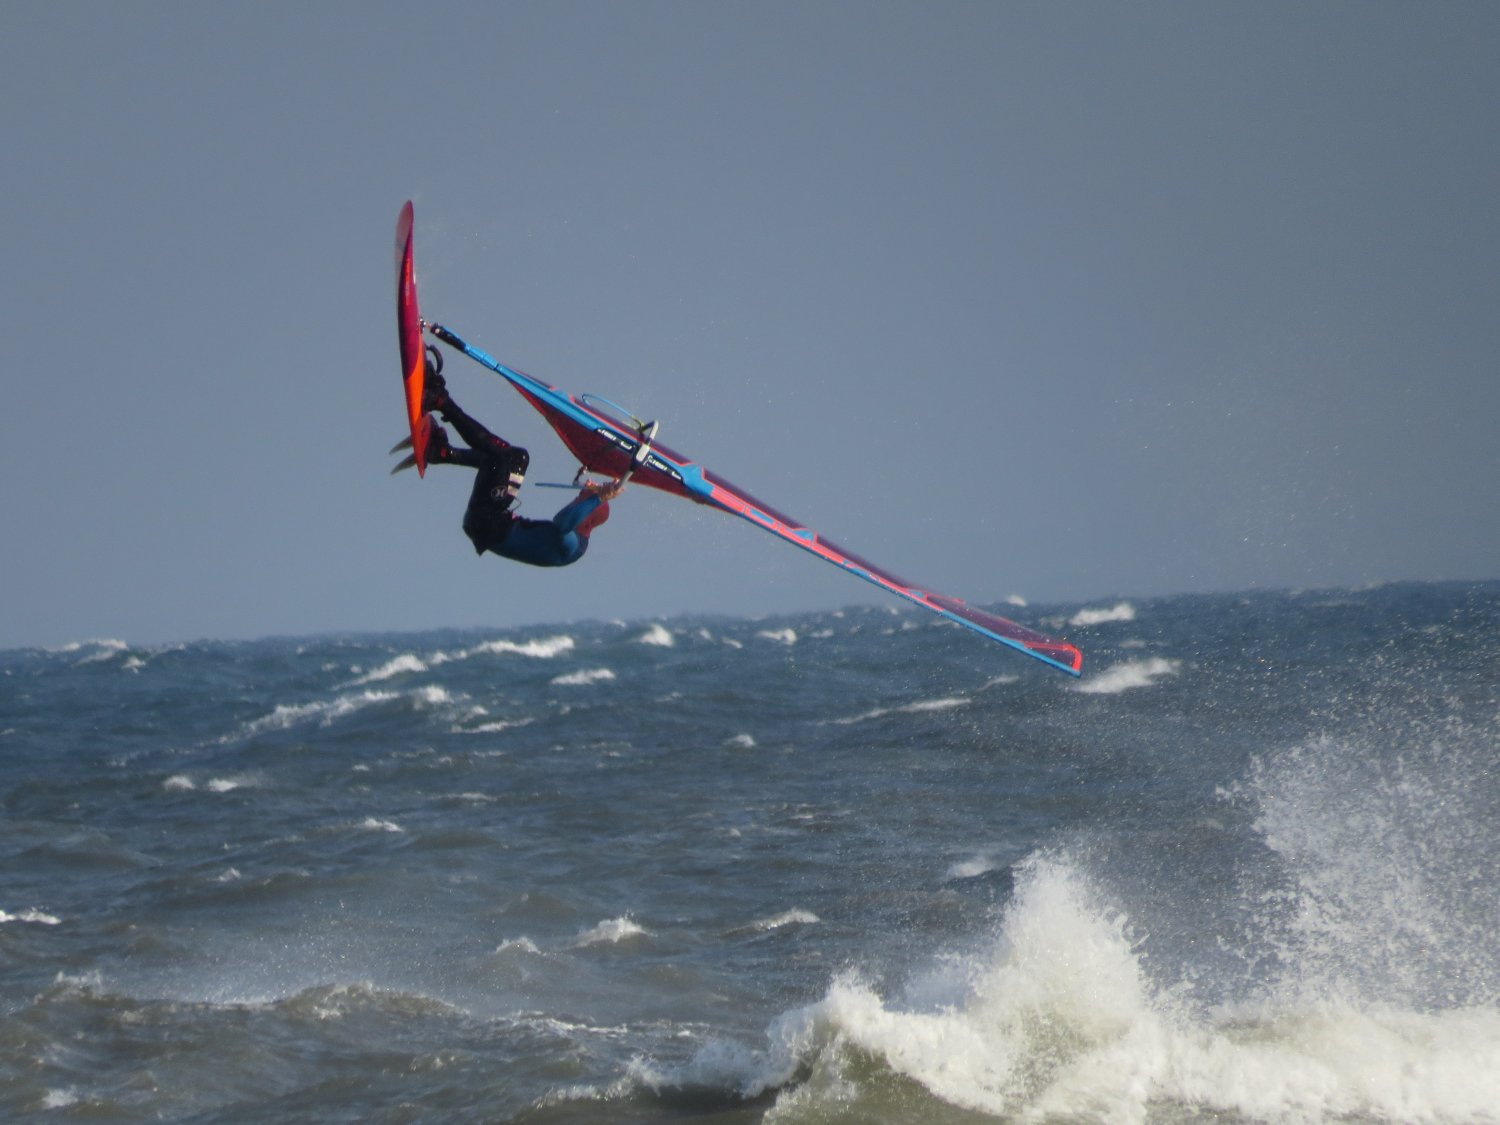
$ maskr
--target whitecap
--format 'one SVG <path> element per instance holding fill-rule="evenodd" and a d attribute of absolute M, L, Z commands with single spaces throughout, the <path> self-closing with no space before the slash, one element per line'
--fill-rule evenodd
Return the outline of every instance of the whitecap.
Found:
<path fill-rule="evenodd" d="M 758 637 L 790 647 L 796 644 L 798 640 L 798 634 L 792 627 L 775 630 L 762 630 L 755 633 Z"/>
<path fill-rule="evenodd" d="M 1065 857 L 1035 856 L 1017 867 L 1017 888 L 993 936 L 971 949 L 940 953 L 901 986 L 879 987 L 854 970 L 835 977 L 822 1000 L 772 1020 L 762 1049 L 713 1040 L 682 1065 L 642 1063 L 631 1074 L 649 1088 L 708 1086 L 752 1097 L 779 1090 L 775 1109 L 805 1117 L 858 1113 L 868 1075 L 883 1072 L 907 1079 L 956 1109 L 1008 1120 L 1100 1120 L 1140 1122 L 1181 1113 L 1255 1121 L 1490 1121 L 1500 1098 L 1500 1011 L 1488 1006 L 1433 1010 L 1402 1009 L 1386 999 L 1363 1007 L 1328 996 L 1315 1003 L 1273 994 L 1251 1007 L 1195 1012 L 1183 1000 L 1188 982 L 1152 981 L 1145 941 Z"/>
<path fill-rule="evenodd" d="M 52 654 L 65 655 L 76 653 L 89 646 L 123 649 L 129 647 L 124 640 L 100 638 L 79 641 L 68 642 L 58 646 L 43 646 L 42 651 Z"/>
<path fill-rule="evenodd" d="M 247 724 L 243 730 L 243 735 L 252 736 L 268 731 L 287 730 L 303 722 L 316 720 L 319 726 L 325 728 L 340 720 L 372 706 L 391 702 L 404 697 L 420 707 L 430 707 L 454 703 L 456 697 L 439 685 L 425 685 L 404 693 L 368 689 L 361 692 L 343 695 L 331 700 L 324 700 L 298 705 L 277 705 L 273 712 Z"/>
<path fill-rule="evenodd" d="M 80 653 L 89 648 L 94 649 L 73 663 L 75 667 L 110 661 L 128 650 L 127 642 L 117 639 L 94 639 L 81 642 L 74 642 L 52 651 L 64 654 Z"/>
<path fill-rule="evenodd" d="M 30 908 L 13 914 L 0 909 L 0 924 L 16 922 L 53 926 L 59 925 L 62 921 L 59 917 L 36 908 Z"/>
<path fill-rule="evenodd" d="M 169 791 L 192 791 L 197 787 L 189 776 L 178 774 L 165 779 L 162 784 L 163 788 Z"/>
<path fill-rule="evenodd" d="M 967 697 L 948 697 L 931 700 L 919 701 L 903 706 L 898 710 L 914 713 L 947 710 L 968 705 L 970 701 Z"/>
<path fill-rule="evenodd" d="M 1145 660 L 1129 661 L 1114 665 L 1102 672 L 1074 686 L 1071 690 L 1087 694 L 1116 694 L 1133 689 L 1152 686 L 1158 679 L 1178 673 L 1180 661 L 1157 657 Z"/>
<path fill-rule="evenodd" d="M 536 955 L 540 953 L 540 949 L 533 940 L 525 936 L 503 941 L 494 951 L 498 954 L 512 952 L 525 954 Z"/>
<path fill-rule="evenodd" d="M 575 640 L 566 634 L 518 643 L 506 640 L 498 640 L 484 643 L 463 654 L 469 656 L 480 654 L 512 654 L 541 659 L 549 659 L 570 651 L 575 647 Z"/>
<path fill-rule="evenodd" d="M 944 881 L 969 879 L 976 878 L 997 869 L 998 865 L 991 857 L 984 855 L 980 855 L 953 863 L 946 871 L 943 876 Z"/>
<path fill-rule="evenodd" d="M 725 745 L 735 748 L 744 749 L 754 748 L 757 744 L 753 736 L 748 733 L 740 733 L 726 740 Z"/>
<path fill-rule="evenodd" d="M 751 922 L 751 928 L 760 932 L 767 932 L 794 925 L 812 925 L 820 923 L 821 919 L 814 913 L 805 909 L 793 908 L 770 917 Z"/>
<path fill-rule="evenodd" d="M 357 827 L 369 831 L 378 831 L 392 833 L 404 833 L 404 829 L 391 820 L 376 818 L 372 816 L 364 819 Z"/>
<path fill-rule="evenodd" d="M 1133 621 L 1136 617 L 1136 611 L 1131 603 L 1122 601 L 1110 608 L 1086 608 L 1075 613 L 1069 620 L 1069 624 L 1075 627 L 1085 627 L 1108 623 Z"/>
<path fill-rule="evenodd" d="M 607 667 L 581 670 L 557 676 L 549 682 L 554 685 L 565 686 L 584 686 L 596 683 L 615 680 L 615 673 Z"/>
<path fill-rule="evenodd" d="M 602 921 L 590 929 L 579 933 L 572 944 L 576 947 L 584 947 L 599 944 L 616 944 L 622 941 L 637 937 L 650 936 L 649 932 L 631 919 L 628 914 L 617 918 Z"/>
<path fill-rule="evenodd" d="M 866 721 L 895 713 L 918 713 L 942 711 L 967 706 L 971 701 L 966 697 L 946 697 L 932 700 L 918 701 L 893 708 L 876 708 L 855 716 L 825 721 L 841 725 L 846 725 Z"/>
<path fill-rule="evenodd" d="M 1095 906 L 1089 889 L 1065 866 L 1042 860 L 1033 862 L 1001 920 L 998 938 L 969 954 L 940 956 L 896 996 L 885 997 L 855 969 L 836 976 L 822 1001 L 784 1013 L 769 1025 L 764 1052 L 718 1042 L 709 1044 L 685 1065 L 654 1077 L 663 1086 L 691 1081 L 727 1086 L 750 1098 L 788 1085 L 784 1098 L 808 1100 L 815 1117 L 822 1098 L 847 1101 L 858 1090 L 845 1081 L 788 1086 L 799 1070 L 841 1075 L 851 1050 L 876 1059 L 893 1072 L 925 1086 L 935 1096 L 959 1108 L 1005 1117 L 1044 1116 L 1030 1100 L 1035 1090 L 1047 1091 L 1076 1055 L 1095 1052 L 1078 1061 L 1101 1065 L 1138 1022 L 1151 1022 L 1148 987 L 1123 919 Z M 1086 1117 L 1100 1103 L 1057 1110 L 1060 1116 Z"/>
<path fill-rule="evenodd" d="M 672 647 L 676 641 L 672 632 L 659 623 L 654 623 L 647 631 L 636 639 L 637 643 L 653 646 L 664 647 Z"/>
<path fill-rule="evenodd" d="M 253 735 L 266 731 L 288 729 L 304 721 L 315 719 L 324 727 L 372 705 L 389 702 L 400 697 L 395 693 L 384 691 L 366 691 L 361 693 L 341 696 L 335 699 L 296 705 L 281 704 L 276 706 L 272 713 L 249 723 L 244 730 L 247 735 Z"/>
<path fill-rule="evenodd" d="M 355 679 L 345 686 L 358 686 L 390 679 L 399 675 L 428 672 L 428 665 L 420 658 L 410 653 L 397 656 L 374 670 Z"/>
<path fill-rule="evenodd" d="M 534 721 L 531 717 L 514 720 L 498 720 L 466 728 L 455 728 L 456 733 L 475 734 L 485 734 L 500 733 L 504 731 L 529 725 Z"/>

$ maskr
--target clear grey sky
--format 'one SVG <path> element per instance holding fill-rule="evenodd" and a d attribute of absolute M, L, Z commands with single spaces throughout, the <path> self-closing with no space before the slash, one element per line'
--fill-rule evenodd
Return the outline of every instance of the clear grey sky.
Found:
<path fill-rule="evenodd" d="M 475 555 L 458 528 L 468 473 L 386 476 L 403 422 L 393 311 L 393 225 L 402 202 L 414 198 L 423 309 L 504 360 L 569 389 L 601 393 L 663 422 L 662 440 L 892 570 L 979 603 L 1500 575 L 1500 3 L 728 3 L 0 3 L 0 109 L 5 439 L 0 448 L 0 648 L 108 636 L 142 643 L 206 637 L 529 623 L 702 611 L 750 614 L 880 600 L 881 594 L 738 520 L 638 488 L 625 496 L 582 565 L 542 572 Z M 533 479 L 567 479 L 573 464 L 517 395 L 479 367 L 455 357 L 449 384 L 471 411 L 533 450 Z M 526 513 L 547 515 L 564 494 L 533 489 Z"/>

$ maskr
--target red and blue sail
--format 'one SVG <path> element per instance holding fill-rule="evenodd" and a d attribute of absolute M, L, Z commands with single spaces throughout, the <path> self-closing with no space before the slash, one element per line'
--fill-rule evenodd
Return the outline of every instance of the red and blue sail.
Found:
<path fill-rule="evenodd" d="M 730 512 L 854 575 L 1004 645 L 1013 648 L 1073 676 L 1081 675 L 1082 653 L 1076 646 L 905 580 L 847 550 L 690 459 L 647 439 L 639 432 L 591 404 L 585 397 L 573 395 L 499 362 L 441 325 L 428 325 L 435 336 L 506 379 L 540 412 L 585 470 L 618 479 L 633 471 L 632 481 Z M 639 456 L 644 444 L 648 449 L 642 462 Z"/>

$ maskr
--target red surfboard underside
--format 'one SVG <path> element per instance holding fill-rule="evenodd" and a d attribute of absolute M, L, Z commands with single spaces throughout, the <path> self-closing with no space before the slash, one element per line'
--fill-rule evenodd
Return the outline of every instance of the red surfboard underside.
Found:
<path fill-rule="evenodd" d="M 413 260 L 413 233 L 414 209 L 411 202 L 407 202 L 400 213 L 396 230 L 397 288 L 397 316 L 401 361 L 407 413 L 415 462 L 419 475 L 425 475 L 426 459 L 430 422 L 422 408 L 425 380 L 425 354 L 422 335 L 423 329 L 418 302 Z"/>

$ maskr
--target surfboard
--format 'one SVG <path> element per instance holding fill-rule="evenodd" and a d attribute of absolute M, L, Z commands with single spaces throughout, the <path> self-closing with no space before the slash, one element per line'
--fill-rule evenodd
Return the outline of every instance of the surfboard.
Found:
<path fill-rule="evenodd" d="M 420 475 L 425 475 L 426 457 L 431 421 L 422 409 L 426 370 L 423 324 L 420 313 L 414 269 L 413 236 L 414 206 L 409 200 L 400 213 L 396 229 L 397 297 L 397 321 L 404 392 L 414 461 Z"/>

